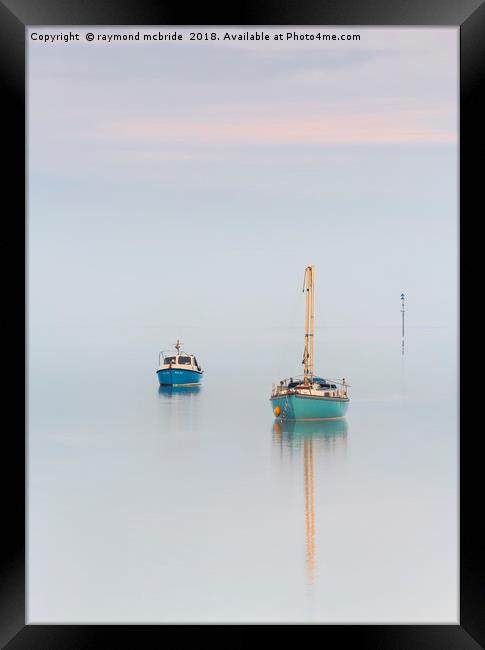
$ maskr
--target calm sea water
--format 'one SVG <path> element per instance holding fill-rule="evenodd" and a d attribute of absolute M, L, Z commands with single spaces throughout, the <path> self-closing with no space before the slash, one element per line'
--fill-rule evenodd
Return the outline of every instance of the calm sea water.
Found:
<path fill-rule="evenodd" d="M 141 343 L 116 351 L 78 350 L 78 362 L 69 364 L 67 354 L 50 355 L 51 363 L 42 363 L 33 343 L 29 372 L 28 494 L 28 621 L 38 622 L 456 622 L 458 606 L 457 407 L 456 343 L 448 331 L 433 329 L 411 331 L 403 361 L 398 331 L 325 333 L 331 368 L 318 364 L 319 375 L 346 376 L 351 386 L 351 404 L 345 421 L 275 424 L 268 399 L 272 382 L 298 372 L 299 355 L 294 355 L 294 332 L 281 335 L 276 343 L 239 341 L 208 349 L 186 345 L 188 352 L 195 352 L 206 372 L 200 390 L 160 390 L 155 373 L 158 350 Z"/>

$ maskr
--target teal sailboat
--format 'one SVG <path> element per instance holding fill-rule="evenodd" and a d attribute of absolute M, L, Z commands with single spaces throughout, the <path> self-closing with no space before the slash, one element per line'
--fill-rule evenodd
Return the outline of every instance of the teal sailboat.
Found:
<path fill-rule="evenodd" d="M 306 294 L 305 344 L 303 360 L 304 374 L 298 378 L 283 379 L 277 384 L 273 385 L 270 399 L 275 417 L 282 420 L 325 420 L 342 418 L 346 414 L 349 404 L 348 385 L 345 380 L 325 379 L 314 374 L 313 360 L 314 356 L 314 283 L 315 273 L 314 266 L 308 266 L 305 270 L 303 290 Z"/>

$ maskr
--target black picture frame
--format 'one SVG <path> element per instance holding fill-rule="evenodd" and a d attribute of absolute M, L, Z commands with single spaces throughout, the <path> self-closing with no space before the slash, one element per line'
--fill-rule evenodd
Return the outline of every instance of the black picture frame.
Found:
<path fill-rule="evenodd" d="M 166 636 L 167 625 L 28 625 L 25 621 L 25 488 L 26 419 L 25 412 L 26 278 L 25 207 L 26 203 L 25 154 L 25 32 L 27 26 L 82 25 L 249 25 L 460 26 L 460 226 L 462 251 L 467 224 L 482 204 L 483 164 L 474 162 L 477 149 L 482 156 L 480 123 L 485 113 L 485 104 L 482 98 L 485 66 L 485 2 L 478 0 L 381 0 L 272 1 L 248 2 L 218 9 L 200 5 L 189 9 L 185 2 L 177 6 L 148 0 L 72 0 L 0 0 L 0 70 L 4 124 L 2 139 L 5 167 L 3 173 L 3 205 L 11 201 L 3 221 L 11 230 L 6 241 L 12 260 L 8 267 L 7 282 L 2 283 L 5 309 L 4 319 L 10 327 L 6 345 L 10 354 L 6 408 L 16 414 L 12 425 L 3 428 L 3 474 L 7 470 L 8 478 L 2 501 L 4 521 L 0 570 L 0 644 L 10 650 L 41 648 L 50 649 L 116 647 L 120 643 L 136 647 L 160 643 Z M 453 625 L 318 625 L 318 642 L 332 642 L 366 648 L 464 650 L 485 647 L 484 533 L 482 459 L 479 453 L 480 427 L 463 428 L 463 413 L 460 422 L 460 624 Z M 248 641 L 252 626 L 181 626 L 193 634 L 197 644 L 210 635 L 210 643 L 228 647 L 241 647 Z M 278 626 L 289 641 L 301 642 L 301 634 L 316 626 Z M 466 404 L 465 387 L 460 394 L 460 405 Z M 268 626 L 257 625 L 258 636 Z M 461 255 L 460 272 L 465 270 Z M 460 343 L 460 359 L 465 356 Z"/>

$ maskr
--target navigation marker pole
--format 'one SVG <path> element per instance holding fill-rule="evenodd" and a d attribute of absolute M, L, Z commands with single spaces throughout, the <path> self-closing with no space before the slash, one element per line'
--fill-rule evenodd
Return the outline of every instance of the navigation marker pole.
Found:
<path fill-rule="evenodd" d="M 404 323 L 405 303 L 405 294 L 401 292 L 401 302 L 402 310 L 401 308 L 402 318 L 402 356 L 404 356 L 404 334 L 405 332 L 404 327 Z"/>

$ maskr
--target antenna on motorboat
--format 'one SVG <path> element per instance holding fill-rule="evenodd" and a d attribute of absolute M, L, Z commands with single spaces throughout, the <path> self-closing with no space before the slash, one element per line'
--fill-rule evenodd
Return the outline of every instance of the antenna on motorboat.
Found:
<path fill-rule="evenodd" d="M 305 330 L 305 348 L 303 361 L 304 365 L 304 384 L 306 385 L 313 380 L 313 364 L 314 342 L 314 265 L 306 267 L 304 276 L 303 291 L 306 289 L 306 307 Z"/>
<path fill-rule="evenodd" d="M 174 344 L 175 349 L 176 347 L 177 353 L 178 354 L 179 354 L 181 346 L 181 344 L 179 340 L 178 338 L 176 344 Z"/>

